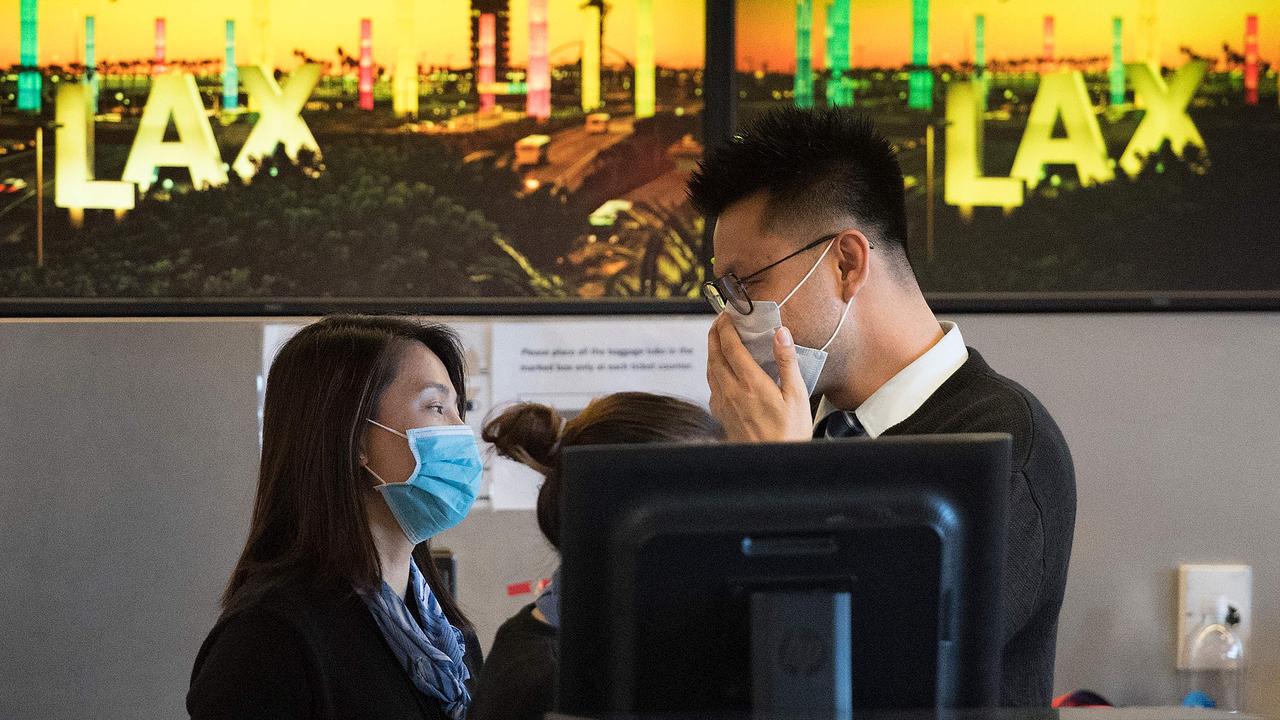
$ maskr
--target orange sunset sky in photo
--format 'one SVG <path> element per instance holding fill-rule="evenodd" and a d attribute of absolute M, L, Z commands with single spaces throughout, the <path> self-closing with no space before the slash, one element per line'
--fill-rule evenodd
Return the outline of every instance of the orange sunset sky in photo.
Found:
<path fill-rule="evenodd" d="M 153 54 L 153 25 L 155 17 L 166 17 L 169 59 L 221 58 L 224 19 L 237 19 L 239 62 L 246 62 L 259 45 L 252 0 L 201 2 L 162 0 L 41 0 L 40 55 L 42 64 L 80 61 L 84 15 L 96 16 L 98 60 L 148 58 Z M 1117 14 L 1125 19 L 1125 56 L 1138 52 L 1140 0 L 933 0 L 931 18 L 931 62 L 942 63 L 972 60 L 974 14 L 986 14 L 987 59 L 1036 56 L 1040 53 L 1043 16 L 1054 14 L 1059 57 L 1110 55 L 1110 18 Z M 323 59 L 335 59 L 337 46 L 357 54 L 359 19 L 372 18 L 376 62 L 393 64 L 397 39 L 396 0 L 366 0 L 357 3 L 326 0 L 270 0 L 272 55 L 283 69 L 295 65 L 294 48 Z M 1261 57 L 1269 61 L 1280 59 L 1280 0 L 1157 0 L 1157 35 L 1163 62 L 1174 66 L 1183 62 L 1178 47 L 1185 44 L 1200 54 L 1218 57 L 1224 40 L 1242 52 L 1245 14 L 1259 15 Z M 790 0 L 738 0 L 738 63 L 744 69 L 793 70 L 795 2 Z M 911 39 L 911 0 L 852 0 L 851 43 L 854 66 L 899 66 L 909 62 Z M 413 0 L 419 62 L 461 68 L 468 64 L 469 4 L 466 0 Z M 654 0 L 657 62 L 667 67 L 697 67 L 703 63 L 703 0 Z M 553 64 L 576 60 L 583 22 L 578 0 L 549 0 L 549 30 Z M 636 0 L 612 0 L 605 33 L 606 65 L 634 57 Z M 0 66 L 18 63 L 18 0 L 0 0 Z M 513 64 L 522 67 L 527 59 L 526 0 L 512 0 L 510 45 Z M 826 0 L 814 0 L 813 56 L 816 67 L 823 67 Z"/>
<path fill-rule="evenodd" d="M 973 60 L 974 15 L 985 14 L 986 59 L 1037 57 L 1041 54 L 1044 16 L 1054 15 L 1056 48 L 1058 57 L 1111 56 L 1111 17 L 1120 16 L 1124 21 L 1124 51 L 1127 59 L 1137 59 L 1142 0 L 932 0 L 930 18 L 931 63 L 954 63 Z M 1246 14 L 1259 15 L 1260 56 L 1266 60 L 1280 59 L 1280 0 L 1157 0 L 1157 38 L 1163 63 L 1175 66 L 1185 61 L 1178 47 L 1185 44 L 1202 56 L 1219 57 L 1224 40 L 1242 53 Z M 912 0 L 853 0 L 851 12 L 851 53 L 854 66 L 898 67 L 910 63 Z M 754 70 L 767 61 L 769 69 L 794 70 L 794 3 L 775 0 L 739 0 L 738 61 L 740 68 Z M 823 67 L 825 42 L 823 35 L 827 3 L 823 0 L 813 0 L 815 11 L 813 27 L 813 55 L 815 67 Z"/>

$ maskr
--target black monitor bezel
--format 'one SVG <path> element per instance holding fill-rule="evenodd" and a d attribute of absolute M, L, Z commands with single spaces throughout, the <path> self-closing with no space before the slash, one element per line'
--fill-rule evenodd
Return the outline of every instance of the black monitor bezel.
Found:
<path fill-rule="evenodd" d="M 810 443 L 611 446 L 566 448 L 561 475 L 561 711 L 582 713 L 631 711 L 630 707 L 609 707 L 626 702 L 625 674 L 629 623 L 620 620 L 616 597 L 626 596 L 626 576 L 614 576 L 610 568 L 619 566 L 619 547 L 635 547 L 633 528 L 653 516 L 652 508 L 671 508 L 673 503 L 728 509 L 725 490 L 737 488 L 746 496 L 759 497 L 759 473 L 776 473 L 768 487 L 792 498 L 840 491 L 848 481 L 847 506 L 877 511 L 884 498 L 908 492 L 926 513 L 944 505 L 952 515 L 952 541 L 944 550 L 944 586 L 957 588 L 950 610 L 959 629 L 950 647 L 939 651 L 937 701 L 940 707 L 984 707 L 998 700 L 1000 642 L 999 577 L 1004 545 L 1007 484 L 1011 462 L 1011 438 L 1004 433 L 881 438 Z M 611 699 L 604 699 L 599 673 L 603 663 L 608 665 Z"/>

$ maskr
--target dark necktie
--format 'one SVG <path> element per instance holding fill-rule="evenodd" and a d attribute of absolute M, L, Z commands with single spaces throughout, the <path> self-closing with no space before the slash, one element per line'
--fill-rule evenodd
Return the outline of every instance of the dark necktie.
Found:
<path fill-rule="evenodd" d="M 850 411 L 838 411 L 830 414 L 819 423 L 814 432 L 814 438 L 847 438 L 867 436 L 867 432 L 858 419 L 855 413 Z"/>

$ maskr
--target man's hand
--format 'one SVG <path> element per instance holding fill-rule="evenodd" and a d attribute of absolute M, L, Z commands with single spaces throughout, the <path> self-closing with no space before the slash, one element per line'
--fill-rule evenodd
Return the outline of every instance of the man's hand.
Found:
<path fill-rule="evenodd" d="M 775 332 L 773 344 L 774 355 L 779 369 L 780 383 L 775 383 L 754 360 L 743 344 L 729 318 L 723 314 L 712 324 L 708 340 L 708 365 L 707 376 L 711 391 L 711 411 L 724 427 L 729 440 L 744 442 L 794 441 L 812 439 L 812 420 L 809 410 L 809 398 L 799 369 L 792 337 L 788 329 L 781 328 Z"/>

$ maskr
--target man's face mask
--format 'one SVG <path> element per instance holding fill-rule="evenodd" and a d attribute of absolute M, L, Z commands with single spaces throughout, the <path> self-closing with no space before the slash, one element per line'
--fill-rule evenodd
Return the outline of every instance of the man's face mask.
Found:
<path fill-rule="evenodd" d="M 724 313 L 728 314 L 741 339 L 755 361 L 776 383 L 780 378 L 773 350 L 773 337 L 776 330 L 782 326 L 780 309 L 812 275 L 828 254 L 836 240 L 833 239 L 799 283 L 788 293 L 780 303 L 771 301 L 754 301 L 752 312 L 745 316 L 731 305 L 725 307 Z M 837 327 L 828 340 L 821 348 L 812 348 L 796 344 L 795 349 L 799 368 L 808 394 L 813 395 L 828 355 L 826 349 L 834 340 L 844 323 L 852 303 L 851 299 L 846 304 Z"/>

